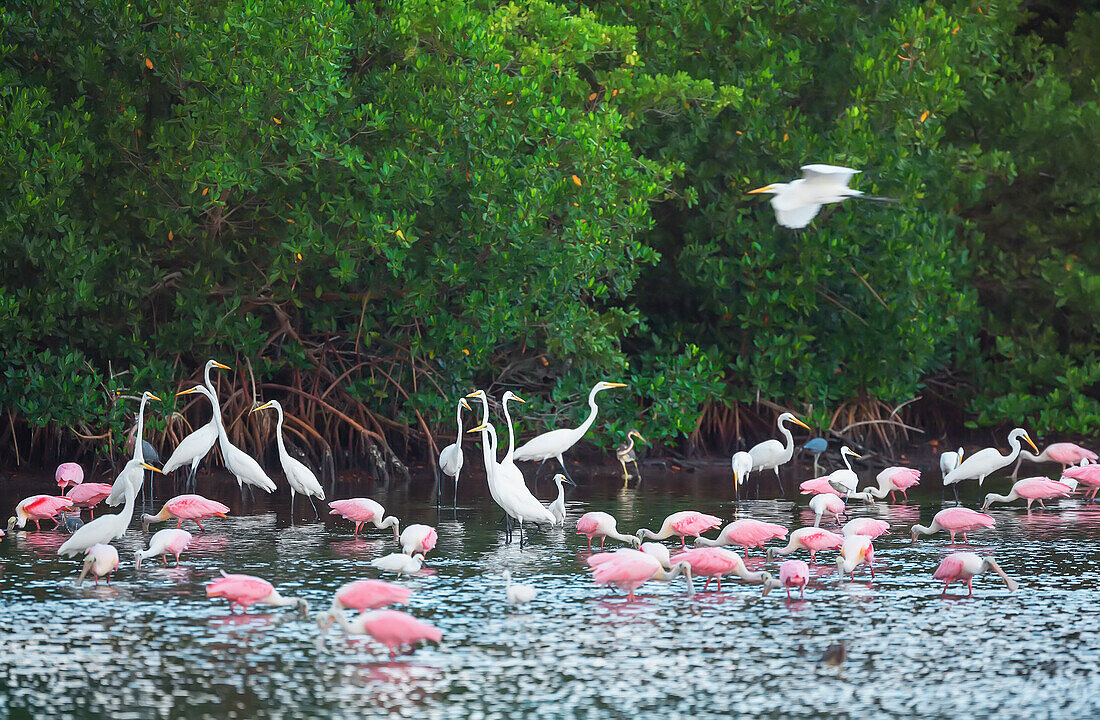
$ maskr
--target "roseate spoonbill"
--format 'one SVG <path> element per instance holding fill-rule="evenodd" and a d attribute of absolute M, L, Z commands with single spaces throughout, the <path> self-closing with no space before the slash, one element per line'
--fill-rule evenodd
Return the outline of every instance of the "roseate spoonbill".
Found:
<path fill-rule="evenodd" d="M 1095 498 L 1100 488 L 1100 465 L 1096 464 L 1089 464 L 1081 466 L 1070 468 L 1064 471 L 1062 475 L 1065 478 L 1071 478 L 1083 485 L 1087 486 L 1091 491 L 1087 498 L 1091 500 Z"/>
<path fill-rule="evenodd" d="M 64 489 L 77 486 L 83 483 L 84 479 L 84 473 L 82 468 L 79 464 L 71 462 L 66 462 L 59 465 L 55 472 L 55 479 L 58 487 Z"/>
<path fill-rule="evenodd" d="M 854 569 L 863 563 L 870 568 L 872 580 L 875 576 L 873 565 L 874 557 L 874 551 L 871 538 L 863 535 L 852 535 L 844 539 L 836 562 L 838 571 L 841 576 L 845 573 L 850 574 L 850 578 L 854 581 Z"/>
<path fill-rule="evenodd" d="M 791 588 L 799 588 L 800 595 L 800 599 L 804 598 L 804 591 L 810 575 L 808 564 L 801 560 L 793 559 L 787 560 L 780 564 L 779 571 L 779 579 L 781 584 L 786 587 L 788 599 L 791 600 L 790 594 Z"/>
<path fill-rule="evenodd" d="M 106 583 L 110 584 L 110 576 L 119 566 L 119 556 L 116 548 L 108 544 L 97 544 L 87 549 L 83 562 L 82 571 L 75 585 L 82 586 L 85 578 L 89 573 L 94 577 L 96 586 L 98 586 L 98 579 L 106 576 Z"/>
<path fill-rule="evenodd" d="M 598 408 L 596 401 L 597 393 L 609 389 L 626 387 L 625 383 L 601 381 L 595 384 L 589 393 L 588 402 L 590 413 L 587 419 L 577 428 L 569 429 L 557 429 L 538 435 L 516 449 L 514 457 L 515 462 L 532 461 L 542 461 L 536 475 L 536 480 L 544 462 L 551 458 L 557 459 L 567 477 L 572 479 L 564 465 L 563 454 L 579 441 L 593 424 L 597 416 Z"/>
<path fill-rule="evenodd" d="M 642 543 L 639 549 L 643 552 L 657 559 L 665 570 L 671 570 L 672 565 L 671 556 L 669 549 L 661 543 L 653 542 Z"/>
<path fill-rule="evenodd" d="M 956 582 L 966 582 L 968 589 L 968 597 L 972 597 L 972 578 L 991 570 L 1002 578 L 1011 593 L 1017 590 L 1018 584 L 1007 575 L 992 556 L 981 557 L 975 553 L 967 552 L 957 552 L 949 555 L 942 560 L 934 574 L 934 579 L 944 581 L 944 586 L 940 596 L 945 595 L 948 586 Z"/>
<path fill-rule="evenodd" d="M 37 529 L 41 530 L 39 521 L 49 519 L 54 520 L 56 528 L 60 524 L 56 518 L 59 512 L 74 508 L 74 502 L 69 498 L 60 496 L 42 495 L 35 495 L 24 499 L 17 504 L 14 517 L 9 518 L 7 529 L 10 533 L 17 525 L 21 529 L 25 528 L 28 521 L 33 521 Z"/>
<path fill-rule="evenodd" d="M 876 480 L 878 484 L 877 488 L 867 488 L 866 491 L 878 500 L 890 495 L 890 503 L 894 501 L 894 493 L 899 491 L 907 502 L 906 490 L 919 484 L 920 476 L 920 471 L 906 467 L 892 466 L 886 468 L 877 475 Z"/>
<path fill-rule="evenodd" d="M 707 578 L 703 591 L 708 590 L 711 579 L 717 579 L 718 591 L 721 591 L 721 581 L 723 576 L 732 574 L 749 583 L 771 585 L 772 577 L 768 572 L 751 572 L 747 570 L 740 556 L 736 553 L 721 547 L 705 547 L 686 550 L 671 557 L 671 564 L 678 565 L 685 562 L 690 565 L 693 578 L 702 577 Z"/>
<path fill-rule="evenodd" d="M 804 495 L 808 495 L 831 494 L 839 497 L 840 493 L 829 484 L 827 476 L 823 476 L 804 481 L 799 485 L 800 493 Z"/>
<path fill-rule="evenodd" d="M 145 449 L 142 439 L 146 403 L 150 400 L 161 402 L 160 398 L 146 390 L 141 395 L 137 419 L 135 427 L 136 431 L 132 459 L 137 463 L 125 465 L 124 472 L 130 473 L 126 477 L 128 483 L 134 487 L 135 491 L 140 493 L 144 485 L 145 476 L 142 464 L 146 462 L 145 455 Z M 118 484 L 117 480 L 112 486 L 112 492 L 105 501 L 108 506 L 116 506 L 125 501 L 125 492 L 124 487 Z"/>
<path fill-rule="evenodd" d="M 626 437 L 627 443 L 620 445 L 616 448 L 616 457 L 622 466 L 624 482 L 629 479 L 629 473 L 627 467 L 627 463 L 633 463 L 637 475 L 640 479 L 641 475 L 637 462 L 637 456 L 634 447 L 634 438 L 636 438 L 641 442 L 647 442 L 637 429 L 630 429 L 627 433 Z"/>
<path fill-rule="evenodd" d="M 777 418 L 777 426 L 780 432 L 786 439 L 786 445 L 775 439 L 770 439 L 757 444 L 748 450 L 753 462 L 752 471 L 774 470 L 782 493 L 783 491 L 779 469 L 780 465 L 787 463 L 793 457 L 795 445 L 791 431 L 786 427 L 786 422 L 792 422 L 808 430 L 808 426 L 791 413 L 785 411 Z"/>
<path fill-rule="evenodd" d="M 1003 455 L 995 448 L 987 448 L 979 451 L 969 456 L 945 476 L 943 482 L 945 486 L 952 486 L 957 503 L 958 499 L 957 484 L 963 480 L 972 479 L 978 479 L 980 487 L 984 482 L 985 477 L 1011 464 L 1017 457 L 1021 450 L 1021 439 L 1025 440 L 1032 448 L 1037 450 L 1026 430 L 1022 428 L 1015 428 L 1009 433 L 1008 440 L 1011 450 L 1008 454 Z"/>
<path fill-rule="evenodd" d="M 813 459 L 814 475 L 820 474 L 819 465 L 820 456 L 828 449 L 828 443 L 826 439 L 819 437 L 808 440 L 803 446 L 802 451 L 810 454 Z"/>
<path fill-rule="evenodd" d="M 184 520 L 194 520 L 201 531 L 205 530 L 200 520 L 216 517 L 224 518 L 230 512 L 230 508 L 219 502 L 194 494 L 188 494 L 174 497 L 167 501 L 156 515 L 146 514 L 142 516 L 143 532 L 147 532 L 149 524 L 177 518 L 177 528 L 181 527 Z"/>
<path fill-rule="evenodd" d="M 419 552 L 410 556 L 403 553 L 394 553 L 374 559 L 370 564 L 374 567 L 384 572 L 395 572 L 398 578 L 402 575 L 411 575 L 421 571 L 424 561 L 424 554 Z"/>
<path fill-rule="evenodd" d="M 1099 459 L 1097 453 L 1071 442 L 1062 442 L 1049 445 L 1041 453 L 1037 454 L 1022 449 L 1011 477 L 1015 479 L 1023 460 L 1028 460 L 1033 463 L 1052 462 L 1061 464 L 1064 470 L 1083 461 L 1094 463 Z"/>
<path fill-rule="evenodd" d="M 741 451 L 734 454 L 731 459 L 731 467 L 734 477 L 735 493 L 735 497 L 738 502 L 740 501 L 740 487 L 751 472 L 753 465 L 753 461 L 752 456 L 747 452 Z"/>
<path fill-rule="evenodd" d="M 554 516 L 555 520 L 554 524 L 560 526 L 564 524 L 566 514 L 565 499 L 565 490 L 562 483 L 567 483 L 571 485 L 576 485 L 573 481 L 559 473 L 554 476 L 553 480 L 557 488 L 558 492 L 556 499 L 552 502 L 548 508 L 549 512 Z"/>
<path fill-rule="evenodd" d="M 608 537 L 631 545 L 636 548 L 641 545 L 641 539 L 637 536 L 618 533 L 616 519 L 608 513 L 596 511 L 586 513 L 579 518 L 576 525 L 577 530 L 576 534 L 586 535 L 588 539 L 588 550 L 592 549 L 592 538 L 600 537 L 600 550 L 603 550 L 605 541 Z"/>
<path fill-rule="evenodd" d="M 512 575 L 510 570 L 505 569 L 502 574 L 506 584 L 505 594 L 507 602 L 512 605 L 519 605 L 531 602 L 536 596 L 538 591 L 534 586 L 527 584 L 512 583 Z"/>
<path fill-rule="evenodd" d="M 219 438 L 218 421 L 212 417 L 210 421 L 192 432 L 182 440 L 161 468 L 166 475 L 186 465 L 191 465 L 184 486 L 194 489 L 196 482 L 197 468 Z M 204 370 L 204 383 L 211 396 L 216 394 L 211 378 L 211 371 L 215 368 L 230 370 L 230 367 L 212 359 L 206 363 Z M 212 412 L 220 412 L 220 408 L 212 404 Z"/>
<path fill-rule="evenodd" d="M 783 549 L 768 548 L 766 556 L 768 563 L 777 555 L 788 555 L 800 549 L 810 551 L 811 561 L 816 563 L 816 552 L 824 550 L 840 548 L 844 540 L 843 536 L 820 528 L 800 528 L 790 533 L 788 545 Z"/>
<path fill-rule="evenodd" d="M 276 606 L 295 606 L 305 616 L 308 612 L 308 605 L 305 599 L 281 596 L 271 583 L 259 577 L 243 574 L 228 574 L 222 571 L 221 576 L 206 585 L 206 593 L 208 598 L 220 597 L 228 600 L 231 613 L 237 605 L 245 613 L 252 604 L 264 604 Z"/>
<path fill-rule="evenodd" d="M 1068 497 L 1073 490 L 1065 484 L 1045 477 L 1033 477 L 1017 481 L 1012 487 L 1008 495 L 1001 495 L 993 493 L 987 494 L 982 506 L 984 512 L 993 502 L 1008 503 L 1018 499 L 1025 499 L 1027 503 L 1027 508 L 1030 512 L 1032 503 L 1038 501 L 1039 505 L 1045 509 L 1044 500 Z"/>
<path fill-rule="evenodd" d="M 70 488 L 65 497 L 71 500 L 76 508 L 88 508 L 91 514 L 92 519 L 94 519 L 94 507 L 107 498 L 112 490 L 112 486 L 104 483 L 84 483 Z"/>
<path fill-rule="evenodd" d="M 411 524 L 400 533 L 399 542 L 403 552 L 408 555 L 419 553 L 426 555 L 433 550 L 437 543 L 438 536 L 434 527 L 422 524 Z"/>
<path fill-rule="evenodd" d="M 291 515 L 293 516 L 295 495 L 300 494 L 306 496 L 315 512 L 315 518 L 320 519 L 313 499 L 326 500 L 324 491 L 315 474 L 303 463 L 290 455 L 286 449 L 283 435 L 284 413 L 280 403 L 275 400 L 271 400 L 253 409 L 251 413 L 266 409 L 272 408 L 277 411 L 276 435 L 279 458 L 291 492 Z"/>
<path fill-rule="evenodd" d="M 143 560 L 151 557 L 162 556 L 165 566 L 169 565 L 167 555 L 174 555 L 178 568 L 180 561 L 180 554 L 189 546 L 193 536 L 187 531 L 175 527 L 158 531 L 151 537 L 148 549 L 135 551 L 135 570 L 139 570 Z"/>
<path fill-rule="evenodd" d="M 386 581 L 370 579 L 351 581 L 341 587 L 335 594 L 331 608 L 319 614 L 316 622 L 324 635 L 333 622 L 339 622 L 346 629 L 348 623 L 344 611 L 350 609 L 361 611 L 377 609 L 393 604 L 406 604 L 411 594 L 409 589 Z"/>
<path fill-rule="evenodd" d="M 457 492 L 460 475 L 464 460 L 462 449 L 462 443 L 464 435 L 463 430 L 462 409 L 471 410 L 465 398 L 461 398 L 457 404 L 456 419 L 458 429 L 456 441 L 443 448 L 438 456 L 438 468 L 442 474 L 453 479 L 454 485 L 453 507 L 457 508 Z M 437 507 L 441 504 L 441 478 L 437 478 Z"/>
<path fill-rule="evenodd" d="M 401 611 L 385 609 L 364 612 L 344 628 L 349 635 L 368 635 L 388 648 L 391 660 L 396 659 L 396 650 L 425 640 L 435 642 L 442 641 L 442 632 L 437 628 Z"/>
<path fill-rule="evenodd" d="M 647 529 L 639 529 L 636 534 L 640 540 L 663 540 L 672 536 L 680 537 L 682 549 L 686 548 L 685 540 L 687 536 L 697 537 L 703 533 L 720 525 L 721 519 L 712 515 L 693 511 L 683 511 L 667 516 L 657 533 Z"/>
<path fill-rule="evenodd" d="M 763 551 L 768 541 L 785 538 L 788 533 L 787 529 L 780 525 L 761 521 L 750 518 L 742 518 L 726 525 L 715 540 L 710 540 L 704 537 L 697 537 L 694 543 L 696 547 L 736 546 L 743 548 L 745 557 L 750 557 L 750 547 L 760 547 Z"/>
<path fill-rule="evenodd" d="M 886 533 L 889 529 L 889 524 L 885 521 L 864 517 L 851 519 L 842 528 L 842 536 L 849 537 L 856 535 L 866 536 L 873 539 Z"/>
<path fill-rule="evenodd" d="M 119 474 L 115 482 L 115 486 L 121 486 L 125 499 L 124 507 L 118 514 L 102 515 L 79 528 L 56 550 L 59 556 L 73 556 L 85 552 L 93 546 L 99 544 L 105 544 L 124 535 L 132 519 L 138 490 L 128 480 L 136 470 L 147 469 L 157 473 L 161 471 L 146 463 L 131 459 Z"/>
<path fill-rule="evenodd" d="M 748 194 L 769 194 L 773 196 L 770 201 L 780 225 L 787 228 L 798 229 L 806 227 L 818 213 L 824 204 L 838 203 L 850 198 L 892 203 L 897 203 L 897 199 L 866 195 L 861 191 L 849 187 L 850 179 L 861 171 L 839 166 L 824 164 L 809 164 L 801 167 L 803 177 L 787 183 L 774 183 L 749 191 Z"/>
<path fill-rule="evenodd" d="M 929 526 L 915 525 L 911 528 L 912 541 L 916 543 L 919 534 L 930 535 L 940 531 L 947 531 L 950 535 L 950 542 L 954 543 L 956 534 L 962 533 L 964 542 L 968 542 L 967 533 L 986 528 L 992 528 L 995 524 L 995 520 L 991 516 L 963 507 L 943 509 L 934 515 L 933 521 Z"/>
<path fill-rule="evenodd" d="M 841 521 L 840 516 L 846 511 L 846 506 L 844 502 L 838 495 L 830 494 L 819 494 L 813 496 L 810 500 L 809 505 L 810 509 L 815 513 L 815 518 L 813 527 L 819 527 L 822 515 L 827 512 L 833 514 L 837 525 L 840 525 Z"/>
<path fill-rule="evenodd" d="M 213 407 L 213 417 L 217 427 L 219 445 L 226 469 L 236 477 L 243 501 L 245 485 L 249 487 L 251 493 L 253 488 L 258 488 L 270 494 L 277 487 L 256 460 L 230 442 L 224 426 L 219 403 L 216 394 L 203 386 L 199 385 L 176 394 L 179 396 L 197 393 L 207 396 Z"/>
<path fill-rule="evenodd" d="M 621 591 L 628 591 L 628 601 L 634 601 L 634 591 L 648 580 L 654 579 L 668 582 L 682 574 L 687 581 L 689 598 L 695 595 L 691 577 L 691 565 L 686 562 L 676 565 L 669 571 L 664 570 L 659 560 L 651 555 L 634 549 L 624 548 L 613 552 L 596 554 L 589 557 L 586 563 L 594 569 L 593 578 L 598 585 L 613 585 Z"/>
<path fill-rule="evenodd" d="M 380 503 L 368 498 L 349 498 L 351 499 L 335 500 L 328 503 L 331 510 L 329 515 L 339 515 L 355 523 L 354 535 L 357 535 L 361 527 L 368 522 L 378 529 L 393 528 L 394 538 L 398 541 L 400 521 L 394 516 L 385 517 L 385 509 Z"/>

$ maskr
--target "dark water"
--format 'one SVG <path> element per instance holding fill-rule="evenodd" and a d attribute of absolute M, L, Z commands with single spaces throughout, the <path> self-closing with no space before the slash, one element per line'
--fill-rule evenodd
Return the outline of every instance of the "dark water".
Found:
<path fill-rule="evenodd" d="M 241 514 L 234 484 L 201 477 L 199 492 L 229 502 L 235 514 L 210 523 L 184 556 L 182 567 L 168 569 L 150 560 L 136 573 L 131 558 L 143 539 L 138 523 L 116 544 L 124 563 L 110 586 L 75 588 L 80 563 L 54 555 L 65 536 L 57 532 L 13 532 L 0 543 L 0 718 L 59 717 L 170 718 L 328 718 L 389 716 L 446 718 L 909 717 L 1083 718 L 1100 716 L 1099 506 L 1069 499 L 1028 515 L 1021 509 L 996 509 L 997 528 L 971 536 L 977 553 L 993 552 L 1021 588 L 1013 595 L 992 575 L 976 579 L 974 599 L 944 598 L 931 576 L 940 558 L 953 549 L 942 535 L 910 547 L 907 527 L 939 510 L 938 472 L 924 472 L 932 491 L 911 496 L 910 504 L 856 510 L 890 521 L 892 532 L 876 541 L 877 580 L 837 581 L 833 553 L 826 553 L 803 601 L 788 602 L 782 589 L 762 599 L 758 588 L 729 583 L 687 601 L 682 584 L 647 584 L 636 602 L 593 584 L 583 562 L 588 553 L 571 525 L 586 510 L 601 509 L 618 516 L 620 531 L 655 526 L 670 512 L 691 508 L 733 518 L 726 471 L 674 473 L 648 468 L 641 488 L 620 489 L 618 477 L 576 467 L 581 485 L 571 497 L 566 528 L 533 534 L 529 548 L 503 544 L 483 481 L 470 471 L 458 510 L 437 513 L 423 478 L 409 487 L 377 488 L 366 482 L 340 482 L 336 497 L 371 496 L 407 522 L 436 524 L 441 538 L 428 570 L 406 582 L 414 591 L 409 611 L 443 629 L 443 642 L 390 662 L 382 647 L 363 640 L 351 646 L 338 636 L 318 650 L 315 624 L 284 608 L 231 616 L 224 601 L 207 601 L 203 587 L 220 569 L 263 576 L 283 593 L 308 599 L 312 615 L 330 603 L 333 591 L 348 580 L 378 576 L 368 561 L 396 549 L 391 533 L 372 530 L 356 541 L 347 522 L 317 522 L 301 504 L 292 522 L 288 497 L 263 498 L 254 514 Z M 802 498 L 743 502 L 741 513 L 794 528 L 813 523 Z M 51 490 L 52 478 L 0 478 L 0 504 L 7 515 L 19 498 Z M 503 569 L 541 590 L 533 604 L 516 610 L 504 603 Z M 850 648 L 842 674 L 817 664 L 824 649 L 843 638 Z M 986 489 L 1006 491 L 1008 480 L 995 480 Z M 799 467 L 784 477 L 805 479 L 809 471 Z"/>

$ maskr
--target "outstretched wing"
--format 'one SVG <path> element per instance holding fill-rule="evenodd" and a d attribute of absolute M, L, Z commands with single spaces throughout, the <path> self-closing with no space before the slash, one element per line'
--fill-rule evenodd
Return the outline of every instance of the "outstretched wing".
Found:
<path fill-rule="evenodd" d="M 802 165 L 803 179 L 809 183 L 822 183 L 832 185 L 840 185 L 847 186 L 854 175 L 860 173 L 860 171 L 840 166 L 821 164 Z"/>

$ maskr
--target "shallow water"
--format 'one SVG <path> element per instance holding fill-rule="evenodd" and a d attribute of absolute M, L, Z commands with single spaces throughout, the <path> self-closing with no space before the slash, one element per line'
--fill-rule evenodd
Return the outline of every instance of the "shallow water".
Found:
<path fill-rule="evenodd" d="M 336 634 L 318 649 L 316 624 L 285 608 L 230 615 L 225 602 L 205 599 L 204 586 L 221 569 L 264 576 L 284 594 L 308 599 L 312 614 L 330 603 L 333 590 L 353 579 L 378 576 L 368 561 L 397 547 L 390 532 L 370 529 L 358 540 L 345 521 L 318 522 L 302 503 L 291 520 L 288 497 L 263 498 L 243 515 L 235 489 L 222 478 L 201 477 L 199 492 L 232 505 L 230 518 L 210 521 L 176 569 L 149 560 L 135 573 L 132 558 L 143 539 L 138 522 L 117 545 L 124 563 L 110 585 L 74 587 L 80 564 L 54 555 L 66 536 L 59 532 L 13 532 L 0 543 L 0 718 L 49 717 L 180 718 L 328 718 L 385 716 L 451 718 L 829 717 L 1084 718 L 1100 714 L 1099 507 L 1076 499 L 1048 504 L 1050 510 L 996 509 L 997 528 L 971 535 L 975 552 L 995 554 L 1021 588 L 1013 594 L 993 575 L 976 578 L 974 599 L 942 596 L 931 576 L 940 558 L 955 548 L 941 535 L 911 547 L 907 527 L 939 510 L 939 490 L 910 496 L 910 504 L 856 509 L 891 522 L 892 532 L 876 541 L 877 577 L 838 582 L 833 553 L 825 553 L 803 601 L 789 602 L 781 589 L 762 599 L 758 587 L 731 582 L 687 600 L 682 582 L 647 584 L 632 604 L 616 591 L 594 586 L 584 565 L 587 549 L 570 525 L 592 508 L 613 513 L 624 531 L 656 526 L 672 511 L 691 508 L 733 519 L 726 470 L 672 473 L 647 467 L 643 485 L 622 490 L 614 474 L 577 467 L 566 528 L 532 533 L 530 546 L 505 545 L 495 523 L 499 514 L 471 470 L 456 511 L 436 512 L 428 480 L 387 488 L 341 480 L 336 497 L 372 496 L 405 521 L 436 524 L 441 539 L 426 571 L 406 583 L 415 590 L 408 611 L 442 628 L 444 640 L 391 662 L 382 647 L 365 640 L 350 645 Z M 803 498 L 743 501 L 739 513 L 791 527 L 813 524 Z M 51 490 L 52 478 L 0 478 L 0 504 L 7 512 L 23 496 Z M 541 589 L 534 603 L 519 610 L 504 604 L 500 571 Z M 824 649 L 841 638 L 850 644 L 842 672 L 818 665 Z M 787 484 L 810 476 L 800 467 L 785 475 Z M 1009 487 L 1004 479 L 986 482 L 997 492 Z M 160 501 L 173 494 L 166 485 L 157 490 Z"/>

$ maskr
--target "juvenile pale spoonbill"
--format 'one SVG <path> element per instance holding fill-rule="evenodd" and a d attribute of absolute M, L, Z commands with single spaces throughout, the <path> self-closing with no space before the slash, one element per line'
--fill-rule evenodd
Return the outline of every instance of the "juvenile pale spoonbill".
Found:
<path fill-rule="evenodd" d="M 424 562 L 424 555 L 418 552 L 410 556 L 403 553 L 393 553 L 372 560 L 370 564 L 374 567 L 384 572 L 393 572 L 398 576 L 415 574 L 421 570 Z"/>
<path fill-rule="evenodd" d="M 139 550 L 135 552 L 135 570 L 139 569 L 143 560 L 152 557 L 161 556 L 166 567 L 168 564 L 168 555 L 174 555 L 178 568 L 180 560 L 180 554 L 189 546 L 193 536 L 187 531 L 177 528 L 167 528 L 159 531 L 152 536 L 147 550 Z"/>
<path fill-rule="evenodd" d="M 536 596 L 538 591 L 533 585 L 514 583 L 513 584 L 511 570 L 505 569 L 502 574 L 506 584 L 505 593 L 506 599 L 509 604 L 516 605 L 521 605 L 531 602 Z"/>
<path fill-rule="evenodd" d="M 1096 463 L 1098 459 L 1097 453 L 1071 442 L 1062 442 L 1049 445 L 1040 453 L 1036 454 L 1022 449 L 1011 477 L 1015 478 L 1023 461 L 1027 460 L 1034 463 L 1052 462 L 1061 464 L 1063 470 L 1083 462 Z"/>
<path fill-rule="evenodd" d="M 813 527 L 819 527 L 822 516 L 826 513 L 830 513 L 834 516 L 836 524 L 840 525 L 841 521 L 840 516 L 845 512 L 846 506 L 844 502 L 838 495 L 830 494 L 819 494 L 813 496 L 809 502 L 809 507 L 815 513 L 815 518 Z"/>
<path fill-rule="evenodd" d="M 438 538 L 437 532 L 434 527 L 422 524 L 413 524 L 406 527 L 400 534 L 399 543 L 404 553 L 411 556 L 416 553 L 421 553 L 425 556 L 435 548 Z"/>
<path fill-rule="evenodd" d="M 1001 576 L 1010 592 L 1016 591 L 1019 585 L 1007 575 L 992 556 L 983 557 L 971 552 L 957 552 L 949 555 L 942 560 L 933 576 L 935 579 L 943 581 L 944 585 L 941 596 L 946 594 L 948 586 L 956 582 L 966 582 L 968 590 L 968 597 L 972 597 L 972 577 L 991 571 Z"/>
<path fill-rule="evenodd" d="M 874 558 L 874 551 L 871 538 L 863 535 L 854 535 L 845 538 L 840 550 L 840 554 L 837 560 L 837 567 L 840 575 L 847 574 L 854 580 L 854 569 L 863 563 L 870 568 L 872 580 L 875 576 L 873 564 Z"/>

